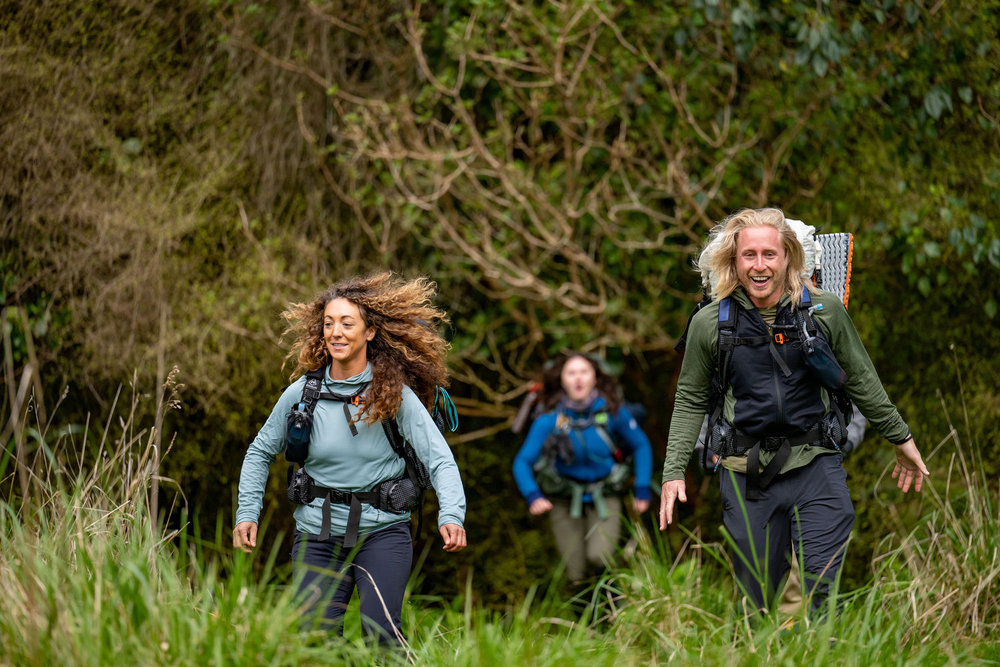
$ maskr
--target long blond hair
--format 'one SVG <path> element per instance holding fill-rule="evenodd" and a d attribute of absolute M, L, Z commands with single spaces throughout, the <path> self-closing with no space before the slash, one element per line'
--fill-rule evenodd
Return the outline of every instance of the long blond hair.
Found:
<path fill-rule="evenodd" d="M 696 262 L 696 267 L 702 274 L 704 283 L 710 287 L 712 299 L 720 299 L 731 295 L 739 283 L 736 267 L 736 249 L 740 232 L 750 227 L 771 226 L 777 230 L 788 261 L 785 290 L 796 305 L 800 303 L 803 285 L 815 294 L 819 292 L 811 282 L 803 278 L 805 255 L 797 234 L 787 222 L 782 211 L 776 208 L 743 209 L 726 218 L 711 231 L 707 242 Z"/>
<path fill-rule="evenodd" d="M 388 271 L 367 276 L 351 278 L 336 284 L 320 293 L 310 303 L 292 303 L 281 315 L 289 322 L 283 337 L 293 340 L 285 362 L 294 361 L 295 366 L 289 377 L 293 380 L 309 371 L 325 367 L 331 361 L 323 335 L 323 314 L 330 301 L 341 297 L 356 305 L 366 326 L 375 328 L 374 337 L 367 344 L 367 357 L 372 366 L 372 379 L 362 411 L 366 423 L 370 424 L 395 415 L 401 404 L 403 384 L 408 385 L 426 406 L 432 401 L 436 386 L 447 386 L 449 380 L 444 358 L 450 346 L 438 331 L 439 325 L 448 321 L 445 312 L 431 304 L 436 292 L 436 284 L 424 277 L 406 281 Z"/>

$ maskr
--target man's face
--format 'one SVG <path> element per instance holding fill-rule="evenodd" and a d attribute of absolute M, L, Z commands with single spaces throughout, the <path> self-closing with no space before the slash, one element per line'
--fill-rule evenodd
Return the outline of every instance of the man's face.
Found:
<path fill-rule="evenodd" d="M 737 276 L 753 304 L 758 308 L 767 308 L 776 305 L 785 290 L 788 261 L 777 229 L 771 226 L 747 227 L 740 232 L 737 240 L 736 259 Z"/>

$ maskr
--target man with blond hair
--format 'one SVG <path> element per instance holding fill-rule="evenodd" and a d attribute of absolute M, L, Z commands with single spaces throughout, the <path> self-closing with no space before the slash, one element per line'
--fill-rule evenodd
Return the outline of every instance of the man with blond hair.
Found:
<path fill-rule="evenodd" d="M 842 301 L 837 296 L 815 288 L 804 274 L 803 246 L 779 209 L 740 210 L 715 227 L 697 265 L 704 275 L 712 275 L 712 302 L 691 318 L 670 428 L 662 480 L 660 530 L 674 521 L 675 501 L 686 502 L 684 473 L 705 416 L 713 406 L 709 436 L 711 449 L 721 456 L 720 484 L 725 527 L 738 551 L 733 556 L 736 577 L 756 609 L 769 609 L 788 568 L 792 544 L 802 562 L 803 591 L 817 610 L 838 575 L 855 516 L 843 469 L 841 448 L 846 438 L 844 414 L 837 399 L 843 391 L 859 408 L 874 428 L 893 444 L 897 461 L 892 475 L 904 493 L 912 487 L 919 492 L 928 473 L 908 427 L 888 397 Z"/>

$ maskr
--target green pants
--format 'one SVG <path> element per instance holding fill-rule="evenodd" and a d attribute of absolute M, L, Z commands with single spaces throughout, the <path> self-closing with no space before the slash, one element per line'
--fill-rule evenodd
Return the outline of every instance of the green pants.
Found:
<path fill-rule="evenodd" d="M 617 497 L 605 497 L 607 518 L 601 520 L 593 504 L 584 504 L 582 517 L 571 518 L 569 500 L 553 500 L 553 508 L 550 513 L 552 528 L 561 557 L 566 567 L 566 574 L 568 579 L 575 582 L 586 578 L 588 564 L 602 570 L 611 564 L 618 544 L 621 528 L 622 500 Z"/>

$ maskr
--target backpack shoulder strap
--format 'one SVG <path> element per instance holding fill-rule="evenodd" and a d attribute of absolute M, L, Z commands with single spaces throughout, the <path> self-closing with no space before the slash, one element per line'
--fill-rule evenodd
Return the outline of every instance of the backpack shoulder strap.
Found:
<path fill-rule="evenodd" d="M 817 325 L 812 315 L 813 309 L 822 309 L 822 303 L 813 307 L 810 293 L 807 287 L 803 285 L 802 297 L 801 302 L 797 310 L 802 319 L 800 320 L 804 339 L 815 336 L 817 332 Z"/>
<path fill-rule="evenodd" d="M 305 373 L 305 382 L 298 405 L 294 406 L 288 417 L 285 434 L 285 457 L 289 461 L 288 474 L 289 484 L 291 481 L 295 463 L 304 464 L 308 453 L 308 448 L 312 427 L 313 413 L 319 398 L 323 372 L 321 368 Z"/>
<path fill-rule="evenodd" d="M 417 490 L 419 495 L 418 508 L 413 512 L 417 519 L 416 526 L 410 535 L 416 536 L 420 534 L 422 522 L 424 491 L 432 486 L 427 467 L 419 459 L 411 446 L 405 439 L 394 416 L 384 418 L 381 423 L 387 439 L 394 452 L 404 461 L 406 474 Z"/>
<path fill-rule="evenodd" d="M 323 372 L 323 368 L 307 372 L 305 376 L 306 380 L 304 384 L 300 401 L 300 409 L 304 409 L 311 417 L 317 403 L 321 394 L 321 387 Z"/>
<path fill-rule="evenodd" d="M 401 458 L 405 458 L 405 440 L 394 417 L 388 417 L 382 420 L 383 429 L 388 440 L 394 452 Z"/>
<path fill-rule="evenodd" d="M 720 300 L 717 321 L 718 341 L 717 354 L 720 370 L 727 366 L 722 361 L 727 361 L 736 343 L 736 330 L 739 306 L 730 295 Z"/>
<path fill-rule="evenodd" d="M 613 438 L 608 428 L 611 415 L 607 408 L 602 408 L 593 414 L 593 424 L 599 436 L 608 448 L 613 457 L 617 460 L 621 460 L 624 455 L 616 439 Z"/>
<path fill-rule="evenodd" d="M 709 418 L 705 446 L 702 453 L 702 466 L 707 469 L 707 455 L 712 433 L 716 424 L 722 417 L 726 393 L 728 385 L 728 368 L 736 341 L 736 329 L 739 306 L 730 295 L 720 300 L 717 321 L 717 350 L 715 362 L 716 366 L 712 381 L 712 387 L 710 392 Z"/>

